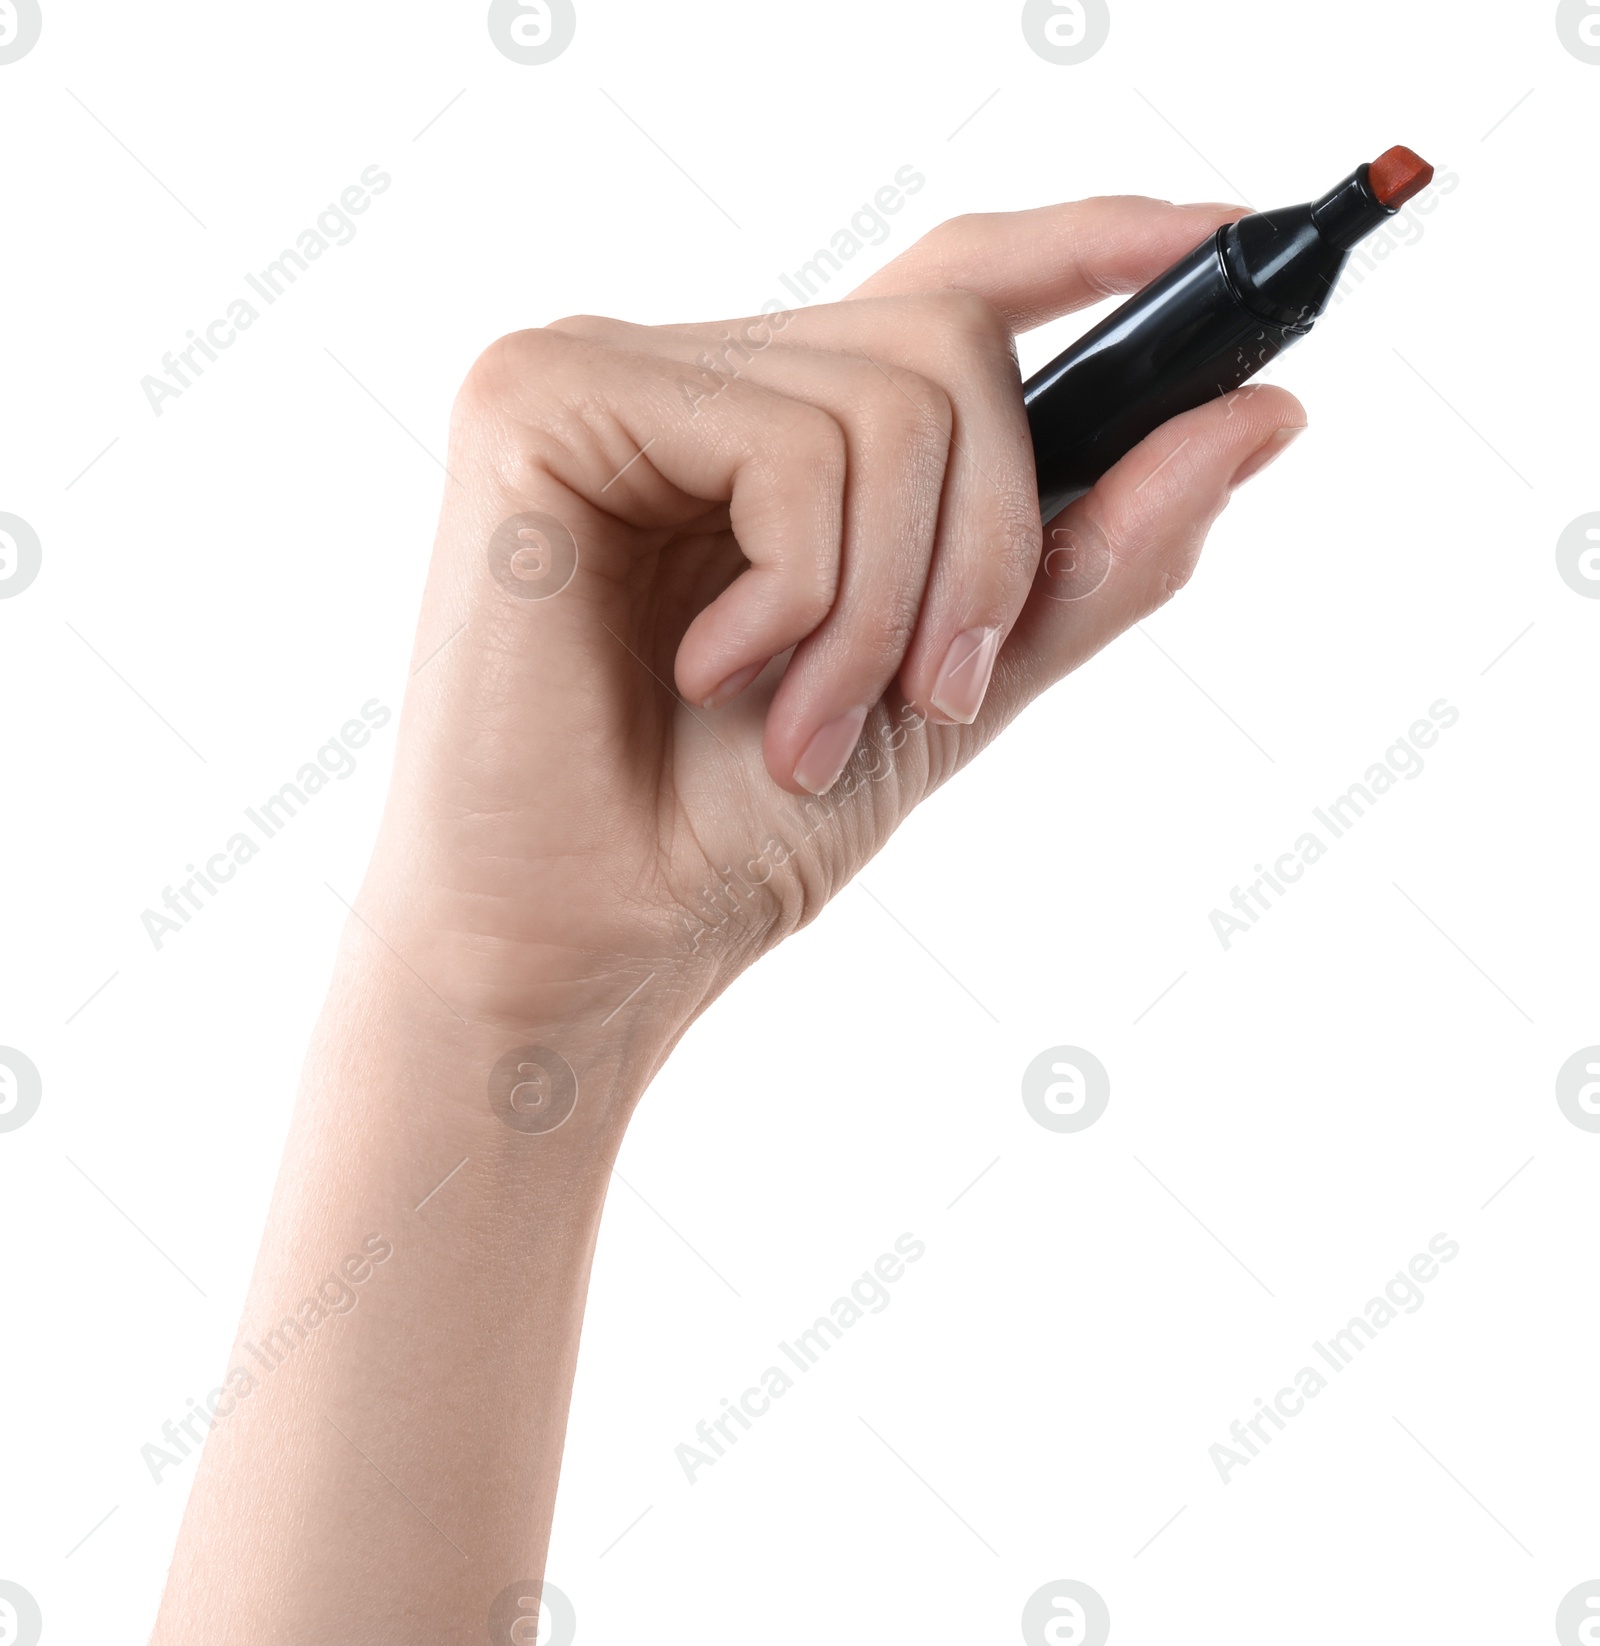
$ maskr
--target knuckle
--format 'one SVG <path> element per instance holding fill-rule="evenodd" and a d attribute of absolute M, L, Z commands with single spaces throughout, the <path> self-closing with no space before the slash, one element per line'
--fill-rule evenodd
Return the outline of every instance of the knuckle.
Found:
<path fill-rule="evenodd" d="M 618 323 L 601 315 L 577 314 L 562 317 L 549 323 L 544 330 L 595 340 L 608 336 Z"/>
<path fill-rule="evenodd" d="M 525 333 L 504 334 L 483 349 L 469 368 L 462 384 L 459 398 L 474 402 L 487 400 L 503 389 L 513 369 L 513 358 L 522 350 Z"/>
<path fill-rule="evenodd" d="M 884 384 L 880 398 L 885 409 L 884 417 L 906 444 L 919 445 L 935 442 L 941 445 L 947 444 L 954 426 L 954 411 L 952 399 L 939 384 L 922 374 L 902 368 L 892 370 L 889 383 Z"/>
<path fill-rule="evenodd" d="M 458 395 L 458 405 L 473 410 L 491 408 L 512 401 L 526 384 L 529 376 L 561 343 L 546 330 L 528 329 L 503 335 L 487 346 L 469 368 Z"/>
<path fill-rule="evenodd" d="M 986 215 L 982 213 L 963 213 L 942 221 L 924 237 L 925 242 L 930 244 L 943 256 L 956 255 L 971 245 L 976 237 L 981 234 Z"/>
<path fill-rule="evenodd" d="M 563 452 L 583 438 L 581 416 L 574 411 L 561 387 L 572 367 L 574 353 L 589 346 L 545 329 L 531 329 L 503 335 L 485 348 L 469 368 L 451 410 L 450 449 L 457 459 L 467 454 L 508 498 L 527 499 L 540 489 L 540 479 Z"/>
<path fill-rule="evenodd" d="M 934 296 L 941 328 L 958 346 L 984 353 L 1003 351 L 1008 357 L 1014 348 L 1010 329 L 997 309 L 979 293 L 961 288 L 952 288 Z"/>
<path fill-rule="evenodd" d="M 802 401 L 786 401 L 786 427 L 779 432 L 782 443 L 800 454 L 816 471 L 818 482 L 824 485 L 842 485 L 846 464 L 847 443 L 843 428 L 831 413 Z"/>

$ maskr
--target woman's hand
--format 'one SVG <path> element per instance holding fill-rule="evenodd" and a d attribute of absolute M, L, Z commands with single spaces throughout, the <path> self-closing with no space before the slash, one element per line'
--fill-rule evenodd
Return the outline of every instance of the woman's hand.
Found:
<path fill-rule="evenodd" d="M 396 791 L 379 860 L 409 882 L 407 930 L 425 948 L 456 938 L 452 976 L 466 954 L 480 989 L 460 1008 L 516 1020 L 521 987 L 572 989 L 575 1009 L 622 1001 L 644 978 L 687 1019 L 751 959 L 814 915 L 875 853 L 914 806 L 967 761 L 1031 698 L 1170 596 L 1184 582 L 1233 483 L 1305 421 L 1299 404 L 1278 389 L 1247 390 L 1163 426 L 1042 535 L 1013 343 L 1015 331 L 1146 282 L 1237 211 L 1119 198 L 945 223 L 842 303 L 724 323 L 654 327 L 583 317 L 502 338 L 475 365 L 457 403 L 442 524 L 415 650 L 419 669 L 404 712 Z"/>
<path fill-rule="evenodd" d="M 1181 585 L 1231 487 L 1303 421 L 1297 403 L 1277 390 L 1246 391 L 1164 426 L 1041 536 L 1011 332 L 1149 279 L 1214 229 L 1225 209 L 1114 200 L 946 224 L 845 303 L 724 326 L 649 328 L 578 319 L 502 340 L 475 367 L 457 406 L 446 495 L 382 833 L 310 1055 L 253 1284 L 187 1511 L 155 1640 L 162 1646 L 299 1641 L 497 1639 L 543 1569 L 591 1257 L 611 1172 L 633 1104 L 686 1024 L 745 964 L 821 908 L 922 800 L 1030 699 Z M 351 1313 L 324 1320 L 317 1287 L 377 1241 L 391 1252 Z M 282 1365 L 261 1360 L 261 1341 L 286 1344 Z"/>

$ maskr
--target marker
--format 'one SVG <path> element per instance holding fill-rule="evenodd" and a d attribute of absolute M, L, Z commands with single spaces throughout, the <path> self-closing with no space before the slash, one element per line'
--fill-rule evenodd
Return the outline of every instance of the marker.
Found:
<path fill-rule="evenodd" d="M 1223 227 L 1027 381 L 1023 393 L 1034 445 L 1042 516 L 1048 522 L 1161 423 L 1237 388 L 1310 330 L 1325 308 L 1353 249 L 1431 182 L 1434 168 L 1406 147 L 1396 147 L 1356 171 L 1316 202 L 1250 215 Z"/>

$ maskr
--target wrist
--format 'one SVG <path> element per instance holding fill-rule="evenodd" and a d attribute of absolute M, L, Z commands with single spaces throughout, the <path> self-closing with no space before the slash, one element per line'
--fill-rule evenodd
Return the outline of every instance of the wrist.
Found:
<path fill-rule="evenodd" d="M 417 1013 L 430 1030 L 456 1037 L 467 1027 L 503 1039 L 537 1029 L 571 1060 L 574 1053 L 614 1066 L 621 1099 L 632 1084 L 635 1097 L 688 1026 L 743 970 L 797 924 L 794 894 L 772 884 L 725 886 L 730 870 L 696 898 L 679 898 L 666 875 L 635 886 L 628 875 L 536 850 L 525 838 L 513 851 L 501 838 L 461 840 L 419 821 L 411 799 L 405 828 L 384 831 L 346 928 L 341 961 L 377 974 L 391 972 L 398 1008 Z"/>
<path fill-rule="evenodd" d="M 514 1165 L 538 1152 L 568 1156 L 580 1149 L 613 1158 L 634 1107 L 677 1040 L 709 997 L 674 963 L 563 965 L 547 949 L 397 917 L 394 904 L 362 892 L 349 920 L 307 1068 L 337 1072 L 341 1106 L 374 1104 L 397 1126 L 396 1141 L 430 1130 Z"/>

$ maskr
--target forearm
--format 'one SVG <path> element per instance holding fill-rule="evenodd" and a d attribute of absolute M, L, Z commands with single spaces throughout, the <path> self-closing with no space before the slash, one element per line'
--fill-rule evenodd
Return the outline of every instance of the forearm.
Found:
<path fill-rule="evenodd" d="M 600 1028 L 601 1006 L 574 1012 L 574 996 L 522 1023 L 461 1021 L 446 977 L 424 958 L 425 984 L 357 919 L 311 1052 L 258 1265 L 184 1525 L 154 1641 L 159 1646 L 458 1639 L 508 1583 L 542 1574 L 590 1264 L 610 1171 L 628 1113 L 665 1049 L 648 1013 L 630 1010 Z M 580 1087 L 570 1116 L 552 1130 L 527 1130 L 557 1116 L 563 1093 L 531 1069 L 508 1119 L 509 1070 L 491 1101 L 491 1070 L 519 1045 L 555 1046 L 574 1068 Z"/>

